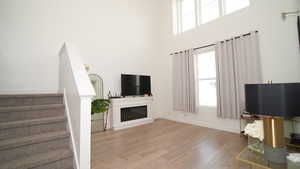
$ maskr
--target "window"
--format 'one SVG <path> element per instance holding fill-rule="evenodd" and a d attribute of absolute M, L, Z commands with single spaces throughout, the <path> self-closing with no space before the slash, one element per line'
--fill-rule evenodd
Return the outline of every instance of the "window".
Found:
<path fill-rule="evenodd" d="M 249 0 L 225 0 L 225 12 L 223 13 L 228 14 L 234 12 L 238 10 L 246 7 L 249 6 L 249 2 L 250 4 Z"/>
<path fill-rule="evenodd" d="M 195 0 L 180 0 L 181 19 L 181 28 L 183 32 L 193 28 L 196 26 L 196 22 L 195 5 Z"/>
<path fill-rule="evenodd" d="M 199 23 L 206 23 L 213 20 L 218 18 L 220 16 L 219 12 L 219 0 L 201 0 L 200 3 L 200 10 L 201 22 Z"/>
<path fill-rule="evenodd" d="M 194 28 L 198 25 L 207 23 L 220 17 L 229 14 L 238 10 L 246 7 L 250 5 L 250 0 L 173 0 L 177 3 L 174 6 L 174 26 L 175 34 L 181 33 Z"/>
<path fill-rule="evenodd" d="M 197 55 L 198 69 L 198 92 L 199 105 L 202 106 L 215 106 L 217 105 L 216 82 L 216 72 L 215 55 L 215 51 L 211 51 L 207 52 L 201 53 Z"/>

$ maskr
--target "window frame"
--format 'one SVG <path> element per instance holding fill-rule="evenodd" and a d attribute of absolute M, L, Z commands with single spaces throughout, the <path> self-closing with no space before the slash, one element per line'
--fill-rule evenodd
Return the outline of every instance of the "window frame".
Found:
<path fill-rule="evenodd" d="M 223 16 L 222 10 L 223 8 L 223 1 L 226 1 L 224 0 L 215 0 L 218 1 L 219 12 L 219 16 L 217 18 L 204 23 L 202 23 L 202 19 L 203 20 L 201 16 L 201 1 L 203 0 L 195 0 L 198 2 L 198 6 L 195 7 L 198 9 L 198 19 L 199 17 L 198 21 L 197 26 L 203 25 L 213 21 Z"/>
<path fill-rule="evenodd" d="M 222 0 L 223 2 L 223 15 L 222 16 L 230 15 L 231 14 L 243 9 L 249 7 L 251 4 L 251 0 L 247 0 L 249 1 L 249 5 L 241 8 L 239 8 L 233 11 L 229 12 L 227 11 L 226 6 L 228 4 L 225 4 L 227 0 Z"/>
<path fill-rule="evenodd" d="M 175 3 L 174 10 L 175 8 L 173 16 L 177 18 L 175 19 L 174 20 L 175 24 L 174 25 L 174 33 L 176 34 L 180 34 L 189 31 L 198 27 L 199 26 L 209 23 L 218 19 L 224 16 L 229 15 L 238 11 L 245 8 L 250 7 L 251 3 L 251 0 L 247 0 L 249 1 L 249 5 L 245 7 L 239 9 L 233 12 L 226 14 L 226 8 L 225 10 L 226 2 L 228 0 L 215 0 L 218 1 L 219 11 L 219 16 L 215 19 L 212 20 L 205 23 L 202 23 L 201 12 L 201 1 L 203 0 L 193 0 L 195 5 L 194 7 L 195 9 L 195 14 L 194 12 L 195 18 L 195 25 L 193 28 L 186 30 L 183 31 L 183 27 L 182 8 L 182 3 L 180 3 L 184 0 L 173 0 Z"/>
<path fill-rule="evenodd" d="M 183 31 L 183 21 L 182 14 L 183 16 L 182 11 L 182 1 L 184 0 L 175 0 L 176 2 L 176 18 L 177 18 L 176 20 L 177 24 L 176 28 L 177 30 L 177 34 L 185 32 L 191 30 L 195 28 L 199 25 L 198 20 L 198 1 L 200 0 L 193 0 L 195 5 L 194 7 L 195 13 L 194 12 L 195 18 L 195 24 L 194 28 L 193 28 Z"/>
<path fill-rule="evenodd" d="M 195 87 L 196 85 L 196 93 L 197 93 L 196 97 L 196 101 L 198 109 L 207 108 L 213 108 L 213 109 L 217 108 L 217 93 L 215 97 L 216 101 L 216 104 L 214 105 L 200 105 L 200 101 L 199 88 L 200 81 L 211 80 L 215 80 L 216 84 L 217 82 L 217 74 L 212 78 L 200 78 L 198 72 L 199 72 L 198 67 L 198 60 L 199 55 L 203 54 L 204 53 L 208 53 L 214 51 L 216 53 L 214 46 L 210 46 L 212 47 L 208 47 L 200 49 L 199 49 L 194 53 L 195 59 L 195 64 L 197 64 L 195 67 L 198 69 L 194 70 L 196 71 L 196 82 Z M 215 62 L 215 69 L 217 70 L 216 64 Z M 215 54 L 214 58 L 215 56 L 215 60 L 216 59 L 216 55 Z M 216 93 L 217 91 L 217 86 L 216 88 Z"/>

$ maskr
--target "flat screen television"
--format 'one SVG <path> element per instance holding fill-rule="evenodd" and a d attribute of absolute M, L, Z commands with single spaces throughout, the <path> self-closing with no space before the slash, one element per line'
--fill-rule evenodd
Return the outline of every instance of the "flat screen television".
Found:
<path fill-rule="evenodd" d="M 151 78 L 150 76 L 136 75 L 122 74 L 121 77 L 121 90 L 122 96 L 132 96 L 151 95 Z"/>

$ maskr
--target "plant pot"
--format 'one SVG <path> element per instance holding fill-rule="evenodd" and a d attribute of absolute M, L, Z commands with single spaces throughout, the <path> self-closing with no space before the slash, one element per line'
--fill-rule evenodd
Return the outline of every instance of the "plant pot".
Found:
<path fill-rule="evenodd" d="M 91 127 L 92 133 L 97 132 L 98 132 L 104 131 L 104 113 L 96 113 L 92 115 L 91 119 L 92 119 L 91 123 Z"/>
<path fill-rule="evenodd" d="M 102 119 L 103 121 L 104 117 L 104 113 L 93 113 L 95 114 L 91 115 L 92 122 L 94 120 L 98 120 Z"/>

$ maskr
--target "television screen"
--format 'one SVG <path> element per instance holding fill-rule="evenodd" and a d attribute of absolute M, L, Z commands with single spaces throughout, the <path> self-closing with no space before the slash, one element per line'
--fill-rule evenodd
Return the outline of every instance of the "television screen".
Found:
<path fill-rule="evenodd" d="M 300 116 L 300 106 L 299 102 L 300 98 L 300 83 L 275 83 L 271 84 L 245 84 L 245 95 L 246 111 L 250 113 L 250 114 L 270 116 L 277 116 L 289 118 L 292 117 Z"/>
<path fill-rule="evenodd" d="M 122 74 L 121 77 L 121 88 L 122 96 L 130 96 L 147 95 L 151 95 L 151 77 L 149 76 L 138 75 L 134 75 Z"/>

